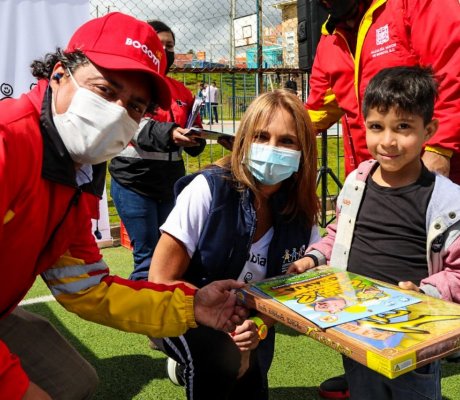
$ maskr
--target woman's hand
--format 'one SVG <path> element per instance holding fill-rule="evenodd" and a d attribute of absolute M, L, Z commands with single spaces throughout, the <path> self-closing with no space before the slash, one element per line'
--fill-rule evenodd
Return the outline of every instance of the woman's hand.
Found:
<path fill-rule="evenodd" d="M 254 349 L 258 346 L 259 342 L 258 328 L 254 321 L 248 319 L 241 324 L 242 325 L 237 326 L 235 330 L 230 334 L 235 343 L 242 352 L 249 351 Z"/>
<path fill-rule="evenodd" d="M 290 264 L 288 268 L 286 273 L 294 273 L 299 274 L 304 272 L 307 270 L 315 267 L 315 263 L 313 259 L 310 257 L 304 257 Z"/>

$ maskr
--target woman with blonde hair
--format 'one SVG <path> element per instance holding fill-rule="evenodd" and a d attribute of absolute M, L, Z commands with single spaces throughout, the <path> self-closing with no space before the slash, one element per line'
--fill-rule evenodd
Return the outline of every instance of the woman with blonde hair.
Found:
<path fill-rule="evenodd" d="M 259 280 L 284 273 L 290 263 L 299 258 L 309 244 L 320 239 L 316 224 L 319 207 L 316 192 L 316 165 L 317 161 L 316 140 L 308 115 L 301 101 L 286 89 L 263 94 L 255 99 L 244 115 L 235 138 L 232 153 L 199 173 L 182 178 L 176 185 L 176 205 L 161 229 L 162 235 L 153 256 L 148 279 L 159 284 L 185 281 L 194 286 L 199 287 L 217 279 L 232 278 L 247 282 Z M 237 398 L 268 399 L 268 386 L 267 375 L 274 353 L 274 321 L 256 312 L 230 335 L 202 326 L 189 330 L 184 336 L 153 340 L 167 355 L 184 367 L 184 378 L 188 399 L 230 399 Z"/>

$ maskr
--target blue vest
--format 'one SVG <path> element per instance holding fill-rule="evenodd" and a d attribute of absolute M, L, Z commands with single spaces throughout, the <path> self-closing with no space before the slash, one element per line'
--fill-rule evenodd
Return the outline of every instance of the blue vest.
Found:
<path fill-rule="evenodd" d="M 202 174 L 206 179 L 209 185 L 212 197 L 208 218 L 205 223 L 195 252 L 183 278 L 199 287 L 203 286 L 213 281 L 223 279 L 237 279 L 241 272 L 248 258 L 251 245 L 256 226 L 256 213 L 253 207 L 253 193 L 249 190 L 237 191 L 229 171 L 218 167 L 213 167 L 195 174 L 186 176 L 178 180 L 175 187 L 176 197 L 185 186 L 198 174 Z M 283 187 L 270 198 L 274 219 L 274 234 L 269 247 L 266 265 L 267 270 L 266 277 L 283 274 L 289 263 L 297 260 L 307 247 L 310 239 L 311 229 L 303 218 L 299 217 L 290 218 L 280 213 L 287 201 L 287 194 Z"/>

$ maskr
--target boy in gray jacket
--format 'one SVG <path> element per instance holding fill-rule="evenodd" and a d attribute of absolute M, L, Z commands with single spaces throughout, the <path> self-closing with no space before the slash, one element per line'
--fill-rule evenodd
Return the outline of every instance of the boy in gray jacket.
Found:
<path fill-rule="evenodd" d="M 326 262 L 335 267 L 398 285 L 402 288 L 423 292 L 431 296 L 460 303 L 460 187 L 444 177 L 428 171 L 421 160 L 423 145 L 437 130 L 438 122 L 433 116 L 434 103 L 437 95 L 437 85 L 430 69 L 414 66 L 388 68 L 381 71 L 371 80 L 366 90 L 362 108 L 365 121 L 367 146 L 374 159 L 362 163 L 349 175 L 339 196 L 337 206 L 337 224 L 328 227 L 328 235 L 307 250 L 304 258 L 292 264 L 287 272 L 300 272 Z M 391 380 L 344 356 L 344 368 L 350 391 L 350 398 L 362 400 L 417 399 L 441 399 L 439 360 Z"/>

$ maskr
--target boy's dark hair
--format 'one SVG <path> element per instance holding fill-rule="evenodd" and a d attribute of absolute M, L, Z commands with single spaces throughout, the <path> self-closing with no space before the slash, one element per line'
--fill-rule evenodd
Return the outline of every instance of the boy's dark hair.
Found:
<path fill-rule="evenodd" d="M 386 114 L 391 108 L 395 108 L 397 112 L 407 113 L 417 115 L 422 117 L 425 125 L 429 123 L 432 119 L 434 110 L 434 106 L 438 93 L 438 85 L 433 75 L 433 71 L 430 67 L 412 66 L 400 66 L 396 67 L 386 68 L 378 72 L 370 81 L 365 91 L 363 102 L 363 114 L 365 119 L 370 109 L 376 109 L 381 113 Z"/>

